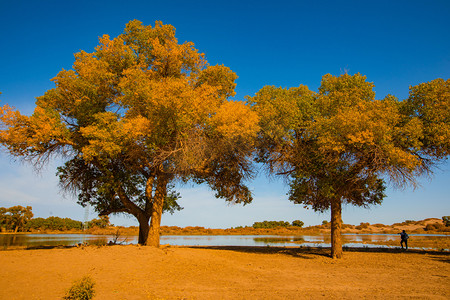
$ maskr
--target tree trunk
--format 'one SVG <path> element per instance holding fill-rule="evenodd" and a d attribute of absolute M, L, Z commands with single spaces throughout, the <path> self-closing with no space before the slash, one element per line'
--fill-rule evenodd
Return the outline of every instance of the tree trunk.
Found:
<path fill-rule="evenodd" d="M 342 222 L 341 209 L 341 199 L 334 199 L 331 203 L 331 257 L 334 259 L 338 259 L 342 258 L 343 254 L 342 248 L 341 229 Z"/>
<path fill-rule="evenodd" d="M 155 247 L 160 247 L 160 228 L 161 218 L 163 210 L 164 201 L 167 193 L 167 180 L 163 178 L 159 177 L 157 180 L 157 184 L 155 194 L 153 198 L 153 204 L 150 223 L 149 233 L 147 243 L 147 245 Z"/>
<path fill-rule="evenodd" d="M 145 245 L 147 242 L 149 231 L 149 219 L 144 217 L 140 217 L 142 218 L 138 218 L 139 224 L 139 231 L 138 244 L 143 245 Z"/>
<path fill-rule="evenodd" d="M 139 232 L 138 243 L 146 246 L 149 230 L 149 226 L 148 224 L 150 215 L 145 211 L 143 210 L 129 199 L 120 183 L 116 188 L 116 192 L 119 198 L 126 209 L 125 211 L 135 216 L 139 223 Z"/>

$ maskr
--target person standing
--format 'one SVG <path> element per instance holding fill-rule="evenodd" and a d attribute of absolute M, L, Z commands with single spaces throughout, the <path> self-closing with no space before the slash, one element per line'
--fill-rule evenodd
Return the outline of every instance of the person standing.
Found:
<path fill-rule="evenodd" d="M 404 229 L 401 233 L 399 233 L 401 238 L 401 242 L 400 242 L 402 249 L 404 249 L 403 244 L 405 244 L 406 251 L 407 249 L 408 251 L 408 246 L 407 241 L 409 237 L 407 233 L 406 233 Z"/>

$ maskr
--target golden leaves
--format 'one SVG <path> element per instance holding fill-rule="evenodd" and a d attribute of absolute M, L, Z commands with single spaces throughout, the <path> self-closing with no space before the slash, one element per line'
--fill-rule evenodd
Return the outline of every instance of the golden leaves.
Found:
<path fill-rule="evenodd" d="M 389 95 L 383 100 L 374 100 L 373 84 L 366 81 L 366 77 L 359 74 L 335 76 L 328 74 L 324 76 L 318 94 L 311 92 L 305 87 L 299 88 L 297 94 L 287 89 L 271 87 L 264 87 L 253 97 L 248 99 L 254 110 L 258 112 L 261 126 L 259 150 L 260 159 L 268 164 L 270 170 L 290 174 L 294 168 L 297 173 L 313 175 L 326 167 L 327 172 L 357 169 L 374 174 L 386 174 L 394 180 L 402 184 L 408 181 L 413 183 L 415 174 L 429 170 L 429 164 L 436 159 L 440 159 L 448 149 L 449 118 L 449 83 L 439 80 L 413 87 L 409 100 L 400 103 L 395 97 Z"/>
<path fill-rule="evenodd" d="M 219 95 L 225 98 L 231 97 L 235 95 L 234 90 L 236 86 L 235 80 L 239 77 L 230 69 L 222 65 L 217 65 L 215 66 L 209 66 L 200 73 L 197 81 L 195 86 L 200 86 L 204 84 L 207 84 L 211 86 L 217 86 Z"/>
<path fill-rule="evenodd" d="M 220 106 L 216 114 L 212 117 L 211 122 L 218 133 L 228 139 L 232 140 L 236 138 L 240 138 L 244 139 L 249 143 L 253 142 L 250 140 L 255 137 L 259 129 L 258 122 L 258 115 L 250 110 L 244 103 L 240 102 L 229 101 Z"/>

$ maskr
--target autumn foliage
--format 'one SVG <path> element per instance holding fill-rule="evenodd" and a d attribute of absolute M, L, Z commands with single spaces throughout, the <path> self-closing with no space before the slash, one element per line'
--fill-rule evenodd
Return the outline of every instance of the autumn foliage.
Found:
<path fill-rule="evenodd" d="M 318 92 L 311 91 L 304 85 L 288 89 L 265 86 L 253 97 L 248 97 L 248 102 L 259 116 L 261 129 L 257 146 L 257 161 L 264 163 L 270 173 L 284 176 L 290 184 L 289 199 L 294 202 L 319 211 L 331 210 L 332 257 L 342 257 L 341 231 L 342 221 L 341 215 L 342 203 L 365 207 L 372 204 L 380 204 L 385 196 L 386 179 L 398 186 L 415 183 L 415 179 L 418 175 L 431 173 L 434 165 L 449 155 L 450 110 L 450 80 L 437 79 L 411 88 L 409 98 L 401 101 L 390 95 L 380 100 L 375 100 L 374 84 L 366 81 L 366 77 L 359 74 L 335 76 L 328 74 L 323 77 Z"/>
<path fill-rule="evenodd" d="M 252 200 L 251 194 L 244 182 L 251 174 L 250 154 L 253 148 L 252 140 L 258 129 L 258 116 L 242 102 L 234 102 L 227 99 L 234 94 L 236 74 L 222 65 L 210 66 L 191 42 L 179 43 L 175 36 L 175 28 L 157 21 L 153 28 L 135 20 L 128 23 L 122 35 L 112 39 L 107 34 L 99 38 L 99 44 L 93 53 L 82 51 L 76 54 L 72 70 L 62 70 L 53 80 L 56 87 L 37 98 L 35 111 L 32 116 L 25 116 L 7 106 L 1 107 L 0 116 L 2 127 L 0 134 L 1 142 L 13 156 L 30 160 L 39 166 L 55 155 L 61 155 L 67 162 L 58 169 L 62 187 L 79 195 L 79 203 L 83 205 L 90 203 L 103 215 L 114 213 L 130 213 L 138 219 L 140 226 L 139 243 L 159 246 L 159 227 L 163 209 L 171 211 L 180 195 L 173 190 L 173 180 L 204 182 L 217 192 L 217 196 L 228 201 L 248 203 Z"/>
<path fill-rule="evenodd" d="M 12 156 L 28 160 L 39 166 L 58 154 L 66 163 L 58 169 L 61 187 L 77 194 L 81 205 L 93 205 L 100 214 L 129 213 L 139 221 L 139 243 L 159 246 L 161 214 L 165 211 L 172 212 L 181 209 L 177 202 L 181 195 L 174 190 L 174 181 L 205 183 L 215 191 L 217 197 L 233 203 L 250 203 L 253 197 L 245 182 L 253 176 L 253 159 L 265 165 L 269 173 L 283 176 L 290 185 L 289 200 L 318 211 L 331 210 L 332 257 L 342 257 L 341 231 L 342 223 L 341 213 L 343 203 L 365 207 L 382 202 L 388 181 L 398 186 L 415 185 L 417 176 L 431 173 L 435 165 L 448 157 L 450 149 L 450 80 L 438 79 L 411 87 L 409 97 L 401 102 L 391 94 L 382 99 L 375 99 L 374 85 L 361 74 L 325 75 L 317 92 L 304 85 L 290 89 L 265 86 L 246 102 L 229 100 L 234 94 L 236 74 L 224 65 L 211 66 L 191 42 L 178 43 L 173 26 L 157 22 L 153 28 L 135 20 L 127 24 L 123 33 L 114 39 L 106 35 L 99 38 L 99 44 L 92 53 L 82 51 L 76 54 L 72 70 L 62 70 L 53 80 L 55 87 L 38 98 L 33 116 L 26 116 L 7 105 L 0 107 L 0 142 Z"/>

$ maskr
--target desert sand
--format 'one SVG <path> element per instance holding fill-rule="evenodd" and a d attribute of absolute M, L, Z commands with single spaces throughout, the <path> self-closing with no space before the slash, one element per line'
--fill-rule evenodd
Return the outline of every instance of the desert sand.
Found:
<path fill-rule="evenodd" d="M 61 248 L 30 250 L 14 250 L 0 251 L 0 299 L 61 299 L 74 281 L 86 275 L 91 276 L 95 282 L 96 299 L 322 299 L 450 299 L 450 252 L 400 251 L 377 249 L 346 250 L 342 260 L 334 260 L 328 257 L 330 249 L 260 247 L 178 247 L 164 246 L 158 249 L 133 245 L 125 246 L 117 246 Z"/>

